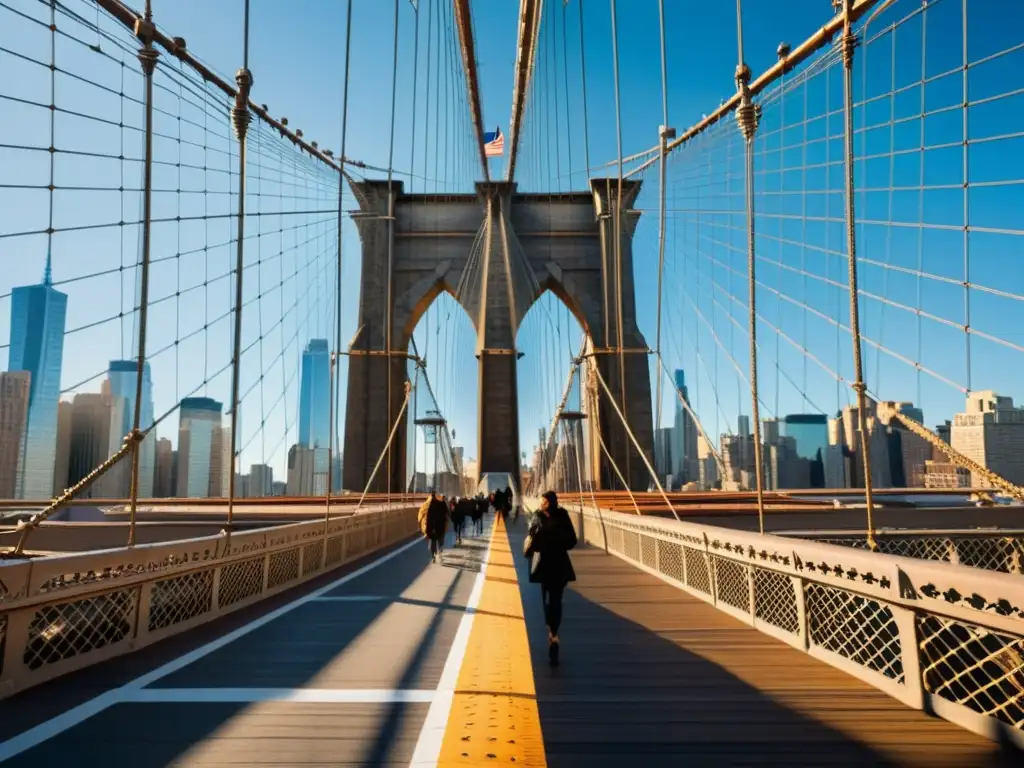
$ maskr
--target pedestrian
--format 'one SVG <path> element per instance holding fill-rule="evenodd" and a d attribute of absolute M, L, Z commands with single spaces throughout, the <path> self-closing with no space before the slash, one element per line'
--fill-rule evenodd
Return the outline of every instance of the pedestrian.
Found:
<path fill-rule="evenodd" d="M 474 535 L 483 535 L 483 518 L 487 510 L 487 501 L 483 494 L 479 493 L 476 498 L 472 515 L 472 519 L 474 528 Z"/>
<path fill-rule="evenodd" d="M 503 518 L 507 523 L 509 514 L 512 509 L 513 497 L 513 493 L 510 487 L 507 486 L 502 496 L 502 514 Z"/>
<path fill-rule="evenodd" d="M 454 537 L 454 542 L 455 546 L 459 546 L 462 542 L 465 523 L 468 516 L 472 509 L 470 500 L 466 498 L 456 498 L 452 508 L 451 515 Z"/>
<path fill-rule="evenodd" d="M 568 551 L 576 547 L 577 537 L 567 511 L 559 506 L 555 491 L 548 491 L 543 494 L 537 520 L 530 528 L 524 546 L 524 554 L 530 561 L 530 582 L 540 584 L 549 644 L 549 661 L 552 666 L 558 666 L 560 659 L 560 640 L 558 635 L 562 619 L 562 602 L 565 587 L 568 583 L 577 580 Z"/>
<path fill-rule="evenodd" d="M 447 506 L 441 496 L 432 490 L 430 495 L 421 507 L 418 513 L 418 520 L 422 534 L 428 540 L 432 561 L 436 562 L 443 552 L 444 537 L 446 532 L 448 513 Z"/>

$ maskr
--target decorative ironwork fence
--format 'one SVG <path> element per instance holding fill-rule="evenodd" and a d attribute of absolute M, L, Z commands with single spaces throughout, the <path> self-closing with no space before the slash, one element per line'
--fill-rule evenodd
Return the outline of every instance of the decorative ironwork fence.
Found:
<path fill-rule="evenodd" d="M 1024 583 L 1017 575 L 813 541 L 630 515 L 570 504 L 569 510 L 581 539 L 618 556 L 769 635 L 877 687 L 910 706 L 926 710 L 988 738 L 1008 740 L 1024 749 Z"/>
<path fill-rule="evenodd" d="M 146 646 L 257 602 L 416 533 L 416 506 L 403 506 L 368 510 L 364 513 L 328 521 L 306 522 L 253 531 L 80 554 L 73 554 L 0 564 L 0 699 L 52 678 Z"/>
<path fill-rule="evenodd" d="M 939 561 L 1006 573 L 1021 574 L 1024 557 L 1024 532 L 1015 530 L 985 531 L 887 531 L 881 530 L 876 532 L 876 542 L 881 553 L 913 558 Z M 845 532 L 816 532 L 785 535 L 841 546 L 866 549 L 867 543 L 863 533 L 852 534 Z"/>

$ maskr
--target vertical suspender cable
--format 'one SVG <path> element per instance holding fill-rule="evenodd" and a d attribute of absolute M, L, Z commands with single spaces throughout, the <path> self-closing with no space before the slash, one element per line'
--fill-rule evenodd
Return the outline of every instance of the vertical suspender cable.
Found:
<path fill-rule="evenodd" d="M 561 11 L 562 19 L 563 67 L 563 82 L 565 98 L 565 120 L 567 136 L 567 150 L 568 180 L 569 189 L 572 190 L 572 177 L 573 173 L 572 160 L 571 137 L 571 126 L 569 104 L 568 63 L 567 32 L 567 23 L 565 5 L 563 2 Z"/>
<path fill-rule="evenodd" d="M 235 488 L 235 477 L 236 449 L 239 444 L 237 433 L 238 422 L 243 291 L 245 212 L 247 147 L 247 130 L 251 117 L 248 107 L 249 96 L 253 78 L 248 68 L 249 48 L 249 0 L 245 0 L 244 10 L 243 55 L 243 67 L 236 72 L 237 91 L 234 107 L 230 110 L 234 131 L 239 143 L 239 200 L 237 218 L 237 238 L 232 377 L 231 424 L 230 430 L 231 450 L 231 466 L 221 469 L 229 472 L 228 483 L 227 531 L 228 543 L 225 551 L 230 553 L 230 537 L 232 529 Z"/>
<path fill-rule="evenodd" d="M 626 410 L 627 395 L 625 369 L 624 334 L 622 244 L 622 220 L 621 216 L 623 187 L 623 164 L 619 64 L 618 50 L 616 0 L 611 0 L 611 24 L 613 56 L 618 166 L 618 179 L 615 205 L 614 232 L 614 244 L 616 281 L 616 330 L 619 365 L 619 385 L 622 410 Z M 627 482 L 632 482 L 631 467 L 631 452 L 627 442 L 625 457 Z"/>
<path fill-rule="evenodd" d="M 443 21 L 442 14 L 443 5 L 439 5 L 436 32 L 436 79 L 435 108 L 434 115 L 435 119 L 434 134 L 434 174 L 433 178 L 434 186 L 434 192 L 437 193 L 439 188 L 439 181 L 440 129 L 439 125 L 440 117 L 440 96 L 441 60 L 442 56 L 441 45 L 441 29 Z"/>
<path fill-rule="evenodd" d="M 661 71 L 663 122 L 659 130 L 660 167 L 659 180 L 659 252 L 656 325 L 656 347 L 657 363 L 659 368 L 656 387 L 656 429 L 660 431 L 662 423 L 662 375 L 661 336 L 666 227 L 666 149 L 670 131 L 668 124 L 667 99 L 667 67 L 664 0 L 659 0 Z"/>
<path fill-rule="evenodd" d="M 740 105 L 736 111 L 736 119 L 745 141 L 745 191 L 747 230 L 749 333 L 750 361 L 750 376 L 753 440 L 758 516 L 760 533 L 764 534 L 764 507 L 763 476 L 764 468 L 762 452 L 757 369 L 756 302 L 755 210 L 754 205 L 755 182 L 754 175 L 754 139 L 758 126 L 760 110 L 752 101 L 749 86 L 751 74 L 743 59 L 742 0 L 737 0 L 738 63 L 736 73 L 736 82 L 740 97 Z M 746 435 L 740 435 L 740 440 L 746 440 Z"/>
<path fill-rule="evenodd" d="M 136 25 L 136 34 L 144 44 L 137 54 L 145 76 L 145 149 L 143 195 L 143 209 L 138 352 L 133 420 L 130 438 L 132 446 L 130 488 L 130 512 L 128 546 L 134 546 L 136 539 L 137 506 L 139 491 L 139 471 L 142 433 L 140 427 L 146 357 L 146 344 L 149 296 L 149 275 L 151 259 L 153 138 L 153 77 L 159 54 L 153 46 L 152 1 L 147 0 L 143 19 Z M 51 110 L 51 146 L 53 143 L 53 120 L 55 112 Z M 46 278 L 48 282 L 50 265 L 48 258 Z M 53 181 L 53 164 L 51 160 L 51 185 Z"/>
<path fill-rule="evenodd" d="M 434 0 L 428 0 L 428 19 L 427 42 L 426 85 L 425 102 L 426 110 L 424 118 L 425 133 L 424 150 L 423 192 L 427 192 L 428 165 L 429 153 L 428 149 L 429 137 L 430 103 L 430 92 L 431 78 L 430 73 L 433 45 L 433 40 Z M 425 353 L 429 351 L 429 332 L 428 339 L 425 349 Z"/>
<path fill-rule="evenodd" d="M 416 112 L 418 88 L 418 56 L 419 34 L 419 24 L 418 3 L 414 7 L 415 18 L 414 35 L 413 60 L 413 82 L 412 87 L 411 152 L 409 178 L 410 182 L 410 192 L 413 191 L 414 170 L 415 166 L 416 132 Z"/>
<path fill-rule="evenodd" d="M 346 176 L 344 165 L 346 159 L 347 121 L 348 111 L 352 5 L 353 0 L 348 0 L 346 18 L 345 60 L 343 77 L 344 87 L 339 164 L 337 219 L 336 223 L 338 260 L 336 270 L 336 323 L 333 361 L 330 370 L 333 377 L 329 411 L 328 479 L 325 506 L 325 536 L 330 517 L 330 499 L 333 486 L 334 456 L 333 454 L 336 440 L 336 414 L 340 414 L 340 378 L 338 374 L 338 363 L 342 341 L 342 332 L 341 309 L 343 258 L 343 195 Z M 326 546 L 323 555 L 326 557 Z"/>
<path fill-rule="evenodd" d="M 550 38 L 551 42 L 549 48 L 550 52 L 549 63 L 551 70 L 551 79 L 554 102 L 555 128 L 555 148 L 557 181 L 561 192 L 560 134 L 560 116 L 558 100 L 557 46 L 555 26 L 557 18 L 557 14 L 552 6 Z"/>
<path fill-rule="evenodd" d="M 411 151 L 409 176 L 411 193 L 413 190 L 415 162 L 416 112 L 418 89 L 419 4 L 413 5 L 415 15 L 414 32 L 413 65 L 413 85 L 411 131 Z M 413 389 L 413 405 L 412 454 L 412 482 L 415 483 L 416 474 L 418 443 L 418 433 L 414 423 L 418 416 L 418 402 L 415 381 L 418 381 L 419 367 L 418 358 Z M 402 493 L 408 492 L 408 478 L 403 478 Z"/>
<path fill-rule="evenodd" d="M 385 308 L 385 327 L 387 378 L 387 423 L 391 424 L 394 368 L 392 353 L 392 295 L 394 216 L 393 174 L 398 54 L 399 20 L 399 0 L 394 0 L 393 70 L 392 75 L 392 96 L 390 130 L 390 143 L 388 165 L 388 193 L 387 224 L 388 234 L 387 263 L 387 286 Z M 389 445 L 387 456 L 387 470 L 386 484 L 389 508 L 391 499 L 393 474 L 392 461 L 392 451 Z"/>
<path fill-rule="evenodd" d="M 578 10 L 580 34 L 580 54 L 581 76 L 583 107 L 585 166 L 589 180 L 590 174 L 590 162 L 589 139 L 587 98 L 585 55 L 585 43 L 583 13 L 583 8 L 584 0 L 579 0 L 578 5 Z"/>
<path fill-rule="evenodd" d="M 867 408 L 866 387 L 863 372 L 862 349 L 859 320 L 859 300 L 856 254 L 854 183 L 852 78 L 853 70 L 853 55 L 857 40 L 851 29 L 850 0 L 843 0 L 843 36 L 841 41 L 844 70 L 844 172 L 845 221 L 848 257 L 848 283 L 850 307 L 850 319 L 855 375 L 853 386 L 857 396 L 858 428 L 860 435 L 860 446 L 864 468 L 865 500 L 867 521 L 867 544 L 872 551 L 877 548 L 873 517 L 873 498 L 870 447 L 870 437 L 867 427 Z"/>

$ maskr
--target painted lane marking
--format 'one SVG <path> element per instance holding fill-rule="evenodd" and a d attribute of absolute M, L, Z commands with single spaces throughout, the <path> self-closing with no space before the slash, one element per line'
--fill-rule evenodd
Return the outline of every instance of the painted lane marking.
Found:
<path fill-rule="evenodd" d="M 438 684 L 436 693 L 423 724 L 410 764 L 414 766 L 432 766 L 437 764 L 444 740 L 447 723 L 454 699 L 460 671 L 467 653 L 477 608 L 483 593 L 486 573 L 490 562 L 495 536 L 496 526 L 491 532 L 488 545 L 482 560 L 480 570 L 476 576 L 466 607 L 450 649 Z"/>

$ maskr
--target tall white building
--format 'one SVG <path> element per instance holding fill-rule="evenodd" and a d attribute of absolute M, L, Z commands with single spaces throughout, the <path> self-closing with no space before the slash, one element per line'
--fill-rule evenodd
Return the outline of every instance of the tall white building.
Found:
<path fill-rule="evenodd" d="M 264 464 L 254 464 L 250 466 L 249 481 L 249 497 L 267 497 L 273 495 L 273 468 Z"/>
<path fill-rule="evenodd" d="M 951 447 L 1013 483 L 1024 483 L 1024 409 L 1014 407 L 1012 398 L 1001 396 L 990 390 L 971 393 L 966 399 L 965 411 L 955 415 L 951 428 Z M 988 485 L 981 476 L 973 474 L 971 482 L 974 487 L 984 487 Z"/>
<path fill-rule="evenodd" d="M 183 398 L 180 407 L 176 488 L 175 496 L 187 498 L 201 498 L 222 496 L 226 482 L 222 476 L 223 458 L 223 431 L 221 427 L 222 404 L 210 398 L 203 397 Z"/>

